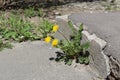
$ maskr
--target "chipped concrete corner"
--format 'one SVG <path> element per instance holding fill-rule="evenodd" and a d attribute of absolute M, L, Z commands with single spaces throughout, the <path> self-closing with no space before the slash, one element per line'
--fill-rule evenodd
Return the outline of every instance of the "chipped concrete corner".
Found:
<path fill-rule="evenodd" d="M 91 69 L 92 67 L 94 71 L 95 69 L 99 74 L 100 77 L 105 79 L 112 80 L 116 80 L 120 79 L 120 65 L 119 61 L 118 61 L 111 56 L 109 56 L 105 54 L 103 53 L 105 53 L 104 50 L 107 45 L 107 42 L 101 39 L 94 34 L 90 34 L 88 31 L 87 26 L 84 25 L 83 29 L 85 30 L 82 32 L 83 37 L 82 35 L 83 38 L 82 43 L 89 42 L 90 42 L 90 47 L 89 49 L 91 61 L 90 63 Z M 76 26 L 78 26 L 78 24 L 77 24 L 73 26 L 75 26 L 75 27 L 77 30 Z M 80 23 L 79 24 L 80 26 Z"/>
<path fill-rule="evenodd" d="M 110 65 L 111 75 L 108 76 L 111 77 L 115 79 L 115 80 L 119 80 L 120 78 L 120 64 L 116 59 L 111 56 L 109 57 L 110 61 Z"/>
<path fill-rule="evenodd" d="M 82 43 L 86 42 L 90 42 L 90 48 L 89 49 L 91 61 L 90 60 L 90 65 L 92 69 L 97 71 L 98 72 L 100 77 L 102 78 L 106 78 L 110 73 L 109 59 L 104 53 L 104 49 L 107 43 L 105 43 L 107 42 L 99 38 L 94 34 L 91 35 L 91 33 L 90 35 L 88 31 L 83 31 L 82 34 L 83 34 L 83 38 Z"/>

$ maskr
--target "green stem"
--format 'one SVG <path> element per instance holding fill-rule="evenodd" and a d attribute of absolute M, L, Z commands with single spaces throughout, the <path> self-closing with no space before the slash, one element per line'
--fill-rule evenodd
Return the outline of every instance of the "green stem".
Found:
<path fill-rule="evenodd" d="M 65 39 L 65 41 L 66 39 L 69 44 L 70 46 L 70 43 L 66 36 L 60 31 L 58 29 L 58 31 Z"/>
<path fill-rule="evenodd" d="M 60 31 L 58 30 L 59 33 L 64 37 L 67 42 L 68 42 L 69 46 L 71 46 L 71 45 L 69 41 L 65 35 Z M 73 50 L 73 48 L 72 47 L 69 48 L 72 48 L 72 49 L 69 50 L 74 53 L 76 52 Z"/>

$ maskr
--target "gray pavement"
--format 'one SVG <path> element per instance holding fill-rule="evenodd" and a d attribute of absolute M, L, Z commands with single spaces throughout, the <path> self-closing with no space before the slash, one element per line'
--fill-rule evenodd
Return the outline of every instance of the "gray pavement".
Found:
<path fill-rule="evenodd" d="M 56 53 L 55 52 L 59 50 L 50 46 L 52 45 L 46 43 L 42 41 L 35 41 L 33 42 L 26 42 L 14 44 L 15 45 L 13 49 L 6 49 L 1 52 L 0 53 L 0 80 L 99 80 L 96 76 L 92 69 L 88 66 L 86 66 L 78 64 L 75 63 L 71 66 L 64 65 L 64 63 L 58 63 L 54 61 L 50 61 L 49 58 L 51 57 L 55 57 L 56 55 Z M 104 53 L 109 56 L 110 56 L 114 57 L 109 59 L 111 60 L 110 64 L 110 67 L 115 77 L 117 76 L 118 78 L 120 75 L 120 52 L 119 54 L 120 46 L 120 12 L 113 12 L 107 13 L 101 12 L 103 13 L 75 13 L 69 16 L 69 20 L 71 20 L 74 24 L 78 26 L 79 24 L 84 23 L 88 29 L 88 32 L 92 33 L 90 34 L 94 33 L 100 38 L 106 41 L 107 43 L 107 45 L 104 50 Z M 61 19 L 57 19 L 57 22 L 60 26 L 60 30 L 65 33 L 64 34 L 68 39 L 69 37 L 67 36 L 71 35 L 71 32 L 69 28 L 68 29 L 67 21 L 65 21 Z M 55 36 L 55 37 L 61 39 L 63 39 L 57 32 Z M 102 64 L 100 65 L 104 65 L 106 64 Z M 101 63 L 96 63 L 98 64 L 102 63 L 100 62 Z"/>
<path fill-rule="evenodd" d="M 88 30 L 90 33 L 94 33 L 99 37 L 104 40 L 108 42 L 106 43 L 108 43 L 106 48 L 105 49 L 105 53 L 110 56 L 110 55 L 112 56 L 120 62 L 120 12 L 114 12 L 106 13 L 102 12 L 104 13 L 79 13 L 71 14 L 73 15 L 69 16 L 69 18 L 74 24 L 78 25 L 82 23 L 83 23 L 87 26 Z"/>
<path fill-rule="evenodd" d="M 56 56 L 55 52 L 59 50 L 57 49 L 52 47 L 48 44 L 47 44 L 42 41 L 36 41 L 34 42 L 26 42 L 20 43 L 15 44 L 14 48 L 12 49 L 6 49 L 1 52 L 0 53 L 0 80 L 93 80 L 93 79 L 95 76 L 91 73 L 87 67 L 83 66 L 76 68 L 72 66 L 68 66 L 63 64 L 64 63 L 58 63 L 54 61 L 50 61 L 49 59 L 50 57 L 54 57 Z M 98 80 L 97 78 L 96 80 Z"/>

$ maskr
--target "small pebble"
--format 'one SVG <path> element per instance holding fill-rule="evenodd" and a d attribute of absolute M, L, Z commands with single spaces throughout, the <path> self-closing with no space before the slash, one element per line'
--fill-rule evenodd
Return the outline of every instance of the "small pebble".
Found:
<path fill-rule="evenodd" d="M 60 12 L 55 12 L 54 15 L 61 15 Z"/>

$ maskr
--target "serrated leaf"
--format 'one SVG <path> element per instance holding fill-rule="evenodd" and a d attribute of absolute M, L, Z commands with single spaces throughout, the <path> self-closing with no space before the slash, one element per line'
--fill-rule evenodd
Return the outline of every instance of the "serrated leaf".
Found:
<path fill-rule="evenodd" d="M 90 57 L 86 57 L 84 62 L 85 64 L 89 64 L 90 59 L 88 58 Z"/>
<path fill-rule="evenodd" d="M 68 24 L 71 29 L 72 30 L 75 35 L 76 33 L 76 31 L 71 21 L 68 21 Z"/>
<path fill-rule="evenodd" d="M 21 33 L 23 33 L 30 30 L 30 27 L 24 27 L 21 31 Z"/>
<path fill-rule="evenodd" d="M 83 50 L 87 50 L 88 49 L 90 45 L 88 41 L 87 43 L 82 44 L 81 46 Z"/>
<path fill-rule="evenodd" d="M 5 39 L 11 38 L 15 39 L 17 35 L 17 33 L 15 32 L 10 32 L 6 33 L 4 37 L 7 38 Z"/>
<path fill-rule="evenodd" d="M 84 30 L 83 29 L 83 23 L 82 23 L 79 28 L 80 31 Z"/>
<path fill-rule="evenodd" d="M 84 62 L 84 57 L 80 56 L 79 58 L 78 56 L 78 62 L 81 64 L 85 63 Z"/>
<path fill-rule="evenodd" d="M 67 60 L 65 64 L 69 65 L 69 67 L 72 63 L 72 59 L 68 59 L 70 60 Z"/>

